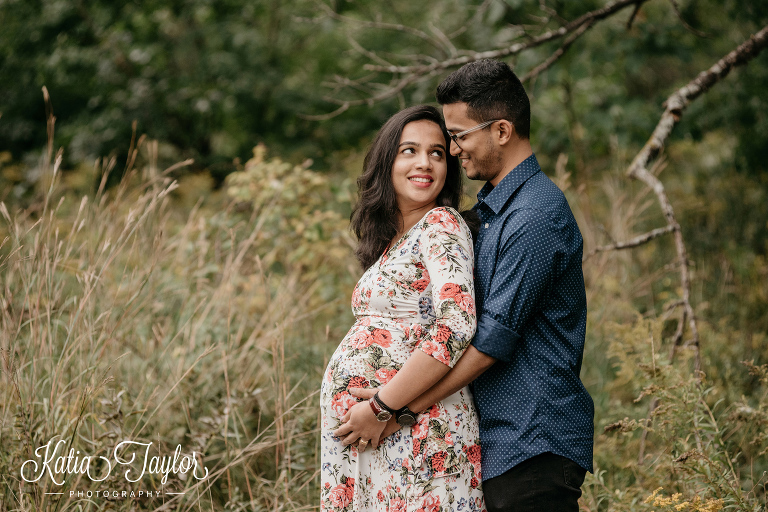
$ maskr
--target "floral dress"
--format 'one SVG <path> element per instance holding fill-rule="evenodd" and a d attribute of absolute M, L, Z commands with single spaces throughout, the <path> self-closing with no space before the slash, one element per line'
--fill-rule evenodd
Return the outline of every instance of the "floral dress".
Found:
<path fill-rule="evenodd" d="M 469 229 L 454 208 L 439 207 L 430 211 L 364 273 L 353 292 L 352 307 L 356 321 L 331 358 L 322 383 L 321 396 L 321 511 L 465 512 L 486 510 L 481 489 L 479 430 L 477 416 L 470 392 L 466 387 L 421 413 L 412 427 L 405 427 L 389 437 L 381 446 L 360 452 L 353 446 L 345 446 L 332 432 L 340 426 L 340 419 L 358 400 L 347 392 L 349 387 L 381 387 L 393 378 L 414 350 L 419 349 L 452 368 L 470 342 L 476 327 L 473 279 L 473 251 Z"/>

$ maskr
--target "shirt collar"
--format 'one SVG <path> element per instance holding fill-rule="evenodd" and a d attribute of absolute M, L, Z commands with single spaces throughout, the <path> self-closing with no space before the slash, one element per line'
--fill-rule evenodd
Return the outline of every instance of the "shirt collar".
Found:
<path fill-rule="evenodd" d="M 516 192 L 518 188 L 537 172 L 541 170 L 534 153 L 532 154 L 518 165 L 502 179 L 496 187 L 492 186 L 490 182 L 486 182 L 482 189 L 477 193 L 478 203 L 485 203 L 497 215 L 512 195 Z"/>

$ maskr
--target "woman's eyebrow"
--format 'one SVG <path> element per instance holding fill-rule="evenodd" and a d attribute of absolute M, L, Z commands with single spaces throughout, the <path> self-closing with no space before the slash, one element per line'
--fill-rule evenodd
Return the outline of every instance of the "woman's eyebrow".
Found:
<path fill-rule="evenodd" d="M 406 145 L 411 145 L 419 147 L 421 146 L 419 143 L 410 141 L 403 141 L 405 142 L 401 142 L 398 147 Z"/>

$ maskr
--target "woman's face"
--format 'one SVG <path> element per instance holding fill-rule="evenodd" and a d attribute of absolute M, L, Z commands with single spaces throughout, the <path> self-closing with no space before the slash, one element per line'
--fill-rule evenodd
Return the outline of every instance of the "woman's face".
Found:
<path fill-rule="evenodd" d="M 402 214 L 423 208 L 430 209 L 436 205 L 436 200 L 445 183 L 447 168 L 445 138 L 439 126 L 428 119 L 411 122 L 404 126 L 398 149 L 398 153 L 393 164 L 392 179 L 397 198 L 399 208 Z"/>

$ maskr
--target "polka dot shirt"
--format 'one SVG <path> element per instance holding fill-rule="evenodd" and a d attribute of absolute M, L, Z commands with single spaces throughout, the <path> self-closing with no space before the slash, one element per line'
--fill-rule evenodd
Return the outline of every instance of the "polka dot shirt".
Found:
<path fill-rule="evenodd" d="M 478 202 L 474 207 L 481 219 L 480 233 L 475 244 L 475 282 L 478 318 L 477 332 L 472 344 L 480 351 L 499 360 L 473 382 L 472 388 L 479 414 L 483 480 L 499 476 L 521 462 L 542 453 L 551 452 L 570 459 L 592 472 L 593 426 L 594 404 L 579 377 L 582 362 L 587 314 L 582 264 L 583 241 L 578 227 L 563 193 L 541 170 L 535 155 L 531 155 L 504 178 L 495 188 L 488 182 L 478 194 Z"/>

